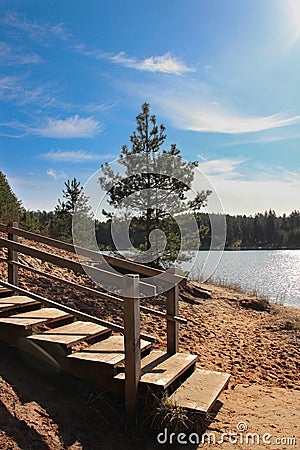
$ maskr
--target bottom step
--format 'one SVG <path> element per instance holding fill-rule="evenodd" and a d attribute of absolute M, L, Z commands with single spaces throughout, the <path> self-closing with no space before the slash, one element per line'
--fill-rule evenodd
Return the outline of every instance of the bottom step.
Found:
<path fill-rule="evenodd" d="M 227 386 L 230 378 L 230 374 L 205 370 L 196 369 L 193 373 L 169 398 L 172 403 L 179 405 L 183 408 L 189 410 L 203 414 L 207 414 L 211 410 L 220 394 Z"/>
<path fill-rule="evenodd" d="M 141 359 L 141 374 L 140 383 L 153 388 L 159 388 L 165 390 L 176 380 L 187 371 L 194 366 L 198 358 L 197 355 L 178 353 L 171 355 L 161 351 L 154 350 L 148 355 Z M 114 377 L 115 380 L 125 380 L 125 373 L 123 372 Z"/>

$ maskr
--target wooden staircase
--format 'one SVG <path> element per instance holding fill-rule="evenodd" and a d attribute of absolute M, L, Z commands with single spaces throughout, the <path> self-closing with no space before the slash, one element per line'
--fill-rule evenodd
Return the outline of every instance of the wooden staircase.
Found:
<path fill-rule="evenodd" d="M 95 384 L 120 396 L 124 396 L 125 375 L 124 366 L 125 359 L 124 342 L 124 336 L 113 333 L 111 329 L 92 322 L 77 320 L 72 314 L 62 311 L 57 308 L 44 307 L 41 303 L 26 296 L 15 295 L 8 289 L 0 287 L 0 339 L 15 346 L 52 366 L 57 370 L 62 370 L 70 374 Z M 229 374 L 196 369 L 197 355 L 181 353 L 170 354 L 160 351 L 151 349 L 152 344 L 148 341 L 141 339 L 141 377 L 139 383 L 139 390 L 141 394 L 149 388 L 159 394 L 166 392 L 170 395 L 170 399 L 186 409 L 206 415 L 212 408 L 223 389 L 227 387 L 230 378 Z"/>

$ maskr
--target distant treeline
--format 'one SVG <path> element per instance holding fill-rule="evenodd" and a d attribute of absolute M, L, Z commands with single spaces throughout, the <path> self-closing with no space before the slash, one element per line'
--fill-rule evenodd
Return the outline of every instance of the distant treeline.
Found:
<path fill-rule="evenodd" d="M 226 239 L 226 249 L 300 249 L 300 212 L 295 210 L 289 215 L 277 216 L 274 210 L 270 210 L 263 213 L 258 213 L 253 216 L 240 215 L 234 216 L 226 215 L 227 232 Z M 4 174 L 0 170 L 0 222 L 18 221 L 20 226 L 29 231 L 46 235 L 50 237 L 66 241 L 71 241 L 71 225 L 74 208 L 73 194 L 80 193 L 80 184 L 75 179 L 71 182 L 65 183 L 64 201 L 59 201 L 54 211 L 26 211 L 22 206 L 21 202 L 13 192 Z M 104 222 L 96 222 L 95 229 L 98 244 L 101 249 L 114 249 L 110 228 L 110 219 Z M 202 242 L 201 249 L 208 249 L 210 245 L 211 234 L 210 219 L 208 214 L 195 215 L 197 222 L 201 230 Z M 145 230 L 143 224 L 137 221 L 132 224 L 130 231 L 130 237 L 134 246 L 138 247 L 145 242 Z M 169 222 L 164 224 L 165 229 L 175 233 L 176 223 L 171 217 Z"/>
<path fill-rule="evenodd" d="M 238 215 L 236 216 L 226 215 L 226 222 L 227 230 L 225 248 L 230 249 L 300 249 L 300 211 L 294 211 L 289 215 L 277 216 L 275 212 L 271 210 L 267 212 L 255 214 L 254 216 Z M 60 234 L 56 223 L 59 218 L 55 212 L 28 211 L 21 217 L 21 225 L 28 230 L 47 235 L 54 238 L 67 240 Z M 110 230 L 110 219 L 105 222 L 96 222 L 96 235 L 98 243 L 101 249 L 114 248 Z M 208 231 L 202 239 L 201 249 L 208 249 L 210 245 L 211 234 L 210 221 L 209 215 L 205 213 L 196 217 L 199 226 L 206 227 Z M 130 235 L 133 245 L 137 247 L 144 242 L 144 231 L 142 225 L 135 224 L 130 230 Z"/>
<path fill-rule="evenodd" d="M 300 249 L 300 211 L 294 211 L 289 215 L 283 214 L 281 217 L 276 215 L 275 211 L 270 210 L 263 213 L 258 213 L 253 216 L 239 215 L 236 216 L 226 215 L 226 223 L 227 227 L 226 240 L 226 249 Z M 202 249 L 209 249 L 210 237 L 210 232 L 202 239 Z M 202 214 L 199 223 L 208 226 L 210 230 L 210 222 L 208 214 Z"/>

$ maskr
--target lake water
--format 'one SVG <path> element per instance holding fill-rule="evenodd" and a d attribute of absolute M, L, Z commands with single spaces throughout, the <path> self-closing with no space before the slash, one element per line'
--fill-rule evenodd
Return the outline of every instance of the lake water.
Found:
<path fill-rule="evenodd" d="M 269 298 L 271 301 L 293 306 L 300 307 L 300 250 L 249 250 L 247 251 L 224 251 L 217 267 L 210 278 L 214 281 L 220 281 L 226 284 L 236 285 L 249 292 L 255 291 Z M 208 251 L 200 251 L 193 265 L 191 272 L 191 277 L 195 279 L 200 275 L 205 261 L 208 255 Z M 186 262 L 182 267 L 186 267 Z"/>

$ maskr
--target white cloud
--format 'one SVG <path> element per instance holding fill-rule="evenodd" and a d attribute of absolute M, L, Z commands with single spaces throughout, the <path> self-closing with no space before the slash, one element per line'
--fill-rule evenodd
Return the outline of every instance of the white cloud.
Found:
<path fill-rule="evenodd" d="M 103 104 L 105 103 L 92 103 L 85 105 L 73 105 L 76 106 L 78 109 L 79 107 L 86 112 L 90 113 L 106 111 L 107 110 L 113 108 L 119 104 L 119 101 L 116 101 L 116 102 L 108 104 L 109 103 Z"/>
<path fill-rule="evenodd" d="M 194 72 L 195 70 L 188 67 L 183 63 L 176 58 L 172 56 L 170 52 L 165 53 L 164 55 L 158 56 L 151 56 L 142 60 L 139 60 L 131 57 L 127 57 L 125 53 L 121 52 L 122 53 L 106 58 L 114 63 L 138 70 L 145 71 L 166 73 L 180 75 L 184 73 L 190 72 Z"/>
<path fill-rule="evenodd" d="M 246 161 L 245 159 L 241 160 L 237 160 L 226 158 L 222 159 L 208 160 L 203 161 L 203 157 L 200 155 L 197 156 L 202 160 L 198 166 L 203 173 L 208 176 L 216 175 L 228 178 L 231 178 L 242 175 L 237 170 L 238 166 Z"/>
<path fill-rule="evenodd" d="M 65 162 L 80 163 L 92 161 L 102 161 L 107 158 L 113 158 L 113 155 L 109 154 L 97 154 L 88 152 L 81 150 L 66 150 L 68 151 L 61 150 L 53 151 L 39 155 L 43 158 L 57 162 Z"/>
<path fill-rule="evenodd" d="M 3 136 L 8 136 L 14 138 L 20 138 L 29 135 L 36 135 L 45 137 L 61 139 L 82 138 L 89 138 L 93 137 L 100 132 L 101 128 L 100 123 L 92 117 L 85 118 L 81 118 L 77 115 L 62 119 L 57 119 L 49 118 L 45 124 L 35 127 L 23 123 L 15 122 L 6 122 L 0 123 L 0 135 Z M 5 130 L 3 132 L 1 128 Z"/>
<path fill-rule="evenodd" d="M 29 130 L 33 134 L 34 134 L 46 137 L 67 139 L 68 138 L 89 138 L 94 136 L 100 132 L 100 123 L 92 117 L 85 118 L 81 118 L 77 115 L 63 119 L 54 119 L 50 118 L 45 125 L 39 128 Z"/>
<path fill-rule="evenodd" d="M 53 169 L 49 169 L 46 171 L 48 175 L 54 179 L 56 181 L 60 180 L 61 179 L 66 179 L 66 174 L 62 171 L 59 173 L 58 173 Z"/>
<path fill-rule="evenodd" d="M 51 105 L 59 103 L 53 95 L 54 90 L 53 86 L 34 86 L 31 82 L 26 79 L 27 75 L 0 75 L 0 99 L 8 103 L 13 103 L 20 106 L 29 105 L 40 108 L 48 107 Z"/>
<path fill-rule="evenodd" d="M 195 72 L 195 69 L 189 67 L 175 57 L 169 52 L 162 55 L 154 56 L 150 56 L 144 59 L 139 60 L 139 59 L 133 57 L 127 56 L 125 52 L 121 52 L 117 54 L 112 54 L 97 50 L 89 50 L 83 45 L 74 45 L 73 49 L 79 53 L 86 56 L 93 57 L 96 59 L 103 59 L 122 66 L 142 71 L 166 73 L 179 75 L 190 72 Z"/>
<path fill-rule="evenodd" d="M 290 116 L 285 113 L 277 113 L 265 116 L 247 116 L 243 114 L 235 113 L 225 109 L 212 108 L 211 105 L 202 103 L 195 105 L 187 101 L 182 102 L 175 98 L 171 99 L 167 99 L 161 98 L 161 105 L 166 113 L 168 114 L 176 127 L 183 129 L 201 132 L 210 132 L 232 134 L 236 134 L 257 132 L 275 128 L 283 127 L 295 124 L 300 122 L 300 115 Z"/>
<path fill-rule="evenodd" d="M 40 56 L 34 53 L 25 53 L 23 49 L 19 48 L 18 49 L 14 49 L 8 44 L 4 42 L 0 42 L 0 57 L 2 65 L 11 66 L 33 64 L 42 62 Z"/>
<path fill-rule="evenodd" d="M 187 80 L 175 83 L 171 86 L 148 86 L 147 91 L 152 103 L 158 108 L 163 115 L 169 119 L 176 128 L 200 132 L 207 132 L 231 134 L 253 133 L 287 126 L 300 123 L 300 115 L 293 115 L 289 113 L 278 112 L 264 116 L 258 115 L 249 115 L 244 112 L 240 112 L 230 105 L 229 101 L 225 99 L 214 103 L 214 93 L 212 87 L 204 83 L 187 83 Z M 140 96 L 144 95 L 144 87 L 131 86 L 130 89 Z"/>
<path fill-rule="evenodd" d="M 252 171 L 251 175 L 245 176 L 239 166 L 244 160 L 225 159 L 219 159 L 206 161 L 199 163 L 199 167 L 210 181 L 211 185 L 206 186 L 204 181 L 202 188 L 204 189 L 213 187 L 214 192 L 217 192 L 222 202 L 225 213 L 232 214 L 253 214 L 267 210 L 274 209 L 278 214 L 289 213 L 294 209 L 298 209 L 300 186 L 300 173 L 289 171 L 283 168 L 271 169 L 266 168 L 263 172 Z M 208 198 L 208 210 L 214 212 L 214 206 Z"/>
<path fill-rule="evenodd" d="M 24 32 L 32 39 L 46 42 L 50 38 L 58 38 L 67 41 L 70 39 L 71 35 L 64 27 L 62 23 L 54 25 L 29 21 L 25 15 L 20 14 L 13 12 L 8 12 L 1 21 L 5 25 L 19 31 Z"/>
<path fill-rule="evenodd" d="M 10 91 L 15 90 L 17 84 L 21 78 L 21 77 L 14 75 L 2 75 L 0 78 L 0 92 L 3 91 L 9 90 Z"/>

